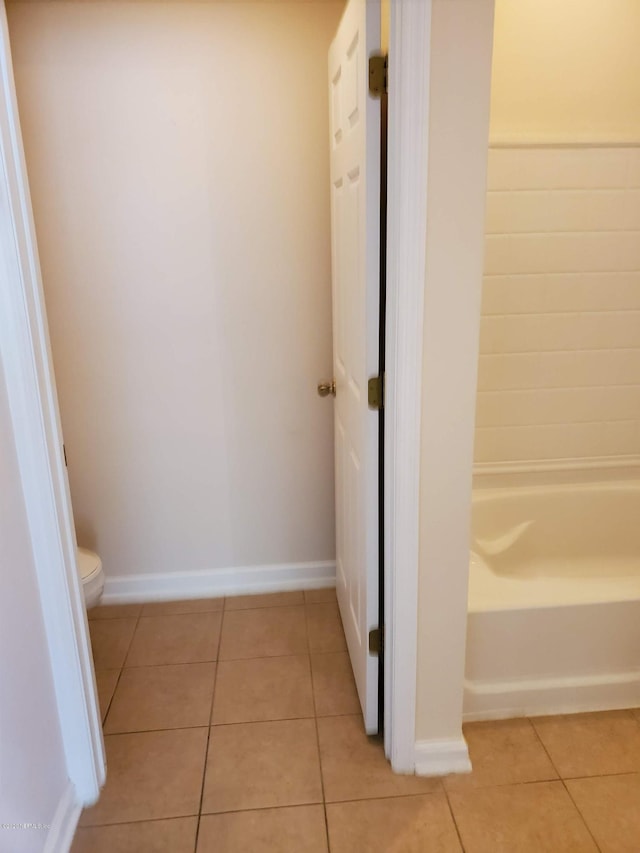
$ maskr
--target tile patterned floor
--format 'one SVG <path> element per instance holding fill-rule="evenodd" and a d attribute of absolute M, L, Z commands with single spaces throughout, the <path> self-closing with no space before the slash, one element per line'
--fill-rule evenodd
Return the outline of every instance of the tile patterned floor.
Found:
<path fill-rule="evenodd" d="M 375 853 L 638 853 L 640 849 L 640 710 L 471 724 L 464 727 L 474 767 L 472 775 L 432 779 L 392 775 L 378 740 L 365 737 L 333 590 L 129 606 L 99 607 L 90 612 L 90 627 L 108 759 L 108 782 L 98 803 L 82 815 L 72 853 Z"/>

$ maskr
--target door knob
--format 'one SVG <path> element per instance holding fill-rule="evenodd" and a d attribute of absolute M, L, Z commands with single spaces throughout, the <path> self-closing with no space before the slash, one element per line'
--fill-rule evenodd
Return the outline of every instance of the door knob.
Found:
<path fill-rule="evenodd" d="M 331 395 L 335 397 L 336 393 L 336 384 L 334 379 L 330 382 L 320 382 L 317 387 L 317 389 L 319 396 L 324 397 Z"/>

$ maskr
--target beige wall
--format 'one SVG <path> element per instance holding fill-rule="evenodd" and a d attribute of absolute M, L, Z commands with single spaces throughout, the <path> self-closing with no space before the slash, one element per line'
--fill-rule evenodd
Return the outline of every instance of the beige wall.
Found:
<path fill-rule="evenodd" d="M 391 0 L 381 0 L 380 4 L 381 16 L 381 50 L 384 54 L 388 53 L 389 47 L 390 25 L 390 6 Z"/>
<path fill-rule="evenodd" d="M 496 0 L 491 109 L 491 135 L 494 140 L 516 141 L 522 138 L 541 141 L 615 140 L 638 141 L 640 136 L 640 3 L 636 0 Z"/>
<path fill-rule="evenodd" d="M 44 829 L 12 830 L 1 825 L 14 823 L 51 824 L 57 806 L 67 787 L 68 783 L 49 656 L 13 435 L 8 407 L 3 369 L 0 363 L 0 545 L 0 584 L 4 593 L 0 596 L 0 817 L 0 849 L 18 853 L 33 853 L 44 849 L 47 833 Z"/>
<path fill-rule="evenodd" d="M 109 3 L 10 3 L 9 18 L 19 103 L 32 193 L 79 542 L 99 550 L 108 576 L 324 560 L 334 559 L 332 405 L 316 396 L 315 383 L 331 372 L 331 313 L 326 55 L 343 4 L 320 2 Z"/>

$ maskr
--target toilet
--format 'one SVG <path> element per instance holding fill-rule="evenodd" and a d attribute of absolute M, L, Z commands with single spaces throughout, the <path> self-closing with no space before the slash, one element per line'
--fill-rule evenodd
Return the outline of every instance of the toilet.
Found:
<path fill-rule="evenodd" d="M 104 575 L 100 557 L 95 553 L 82 547 L 78 547 L 77 552 L 77 561 L 82 583 L 86 609 L 88 609 L 97 605 L 101 598 L 104 587 Z"/>

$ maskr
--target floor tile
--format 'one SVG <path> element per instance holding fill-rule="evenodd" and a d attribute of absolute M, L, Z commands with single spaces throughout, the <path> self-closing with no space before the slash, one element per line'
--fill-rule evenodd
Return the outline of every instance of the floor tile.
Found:
<path fill-rule="evenodd" d="M 236 611 L 225 611 L 220 646 L 220 660 L 225 660 L 307 654 L 308 648 L 304 606 L 297 606 Z"/>
<path fill-rule="evenodd" d="M 104 729 L 107 734 L 162 729 L 183 728 L 209 725 L 216 667 L 214 663 L 187 664 L 124 668 L 113 699 Z"/>
<path fill-rule="evenodd" d="M 336 590 L 334 586 L 330 588 L 311 590 L 304 590 L 304 599 L 307 604 L 332 602 L 336 602 Z"/>
<path fill-rule="evenodd" d="M 119 669 L 113 670 L 96 670 L 95 673 L 98 696 L 98 700 L 101 713 L 101 720 L 104 721 L 117 684 L 120 673 Z"/>
<path fill-rule="evenodd" d="M 466 853 L 597 853 L 597 847 L 561 781 L 486 788 L 448 794 L 451 806 Z"/>
<path fill-rule="evenodd" d="M 507 720 L 475 723 L 464 725 L 463 730 L 469 749 L 473 770 L 471 774 L 458 774 L 447 777 L 444 781 L 445 787 L 450 791 L 465 790 L 471 788 L 557 779 L 558 775 L 554 768 L 529 719 L 513 719 Z"/>
<path fill-rule="evenodd" d="M 584 819 L 592 833 L 602 853 L 636 853 L 640 848 L 640 773 L 630 775 L 608 776 L 569 780 L 566 785 Z"/>
<path fill-rule="evenodd" d="M 218 666 L 212 723 L 217 724 L 313 717 L 314 711 L 309 656 L 299 656 L 223 661 Z"/>
<path fill-rule="evenodd" d="M 127 618 L 125 619 L 100 619 L 89 622 L 90 635 L 95 669 L 99 670 L 120 668 L 123 664 L 131 643 L 138 618 Z"/>
<path fill-rule="evenodd" d="M 346 642 L 337 603 L 322 603 L 318 604 L 311 604 L 306 606 L 309 637 L 309 647 L 312 652 L 333 652 L 346 650 Z"/>
<path fill-rule="evenodd" d="M 315 654 L 311 655 L 311 662 L 316 712 L 318 716 L 342 715 L 359 713 L 360 706 L 350 661 L 347 652 L 335 652 L 337 653 Z"/>
<path fill-rule="evenodd" d="M 99 605 L 89 609 L 87 615 L 89 620 L 124 618 L 137 618 L 141 613 L 143 606 L 142 604 L 125 604 L 121 605 Z"/>
<path fill-rule="evenodd" d="M 271 809 L 202 816 L 200 826 L 197 853 L 275 853 L 327 853 L 326 831 L 323 806 L 319 805 Z"/>
<path fill-rule="evenodd" d="M 142 616 L 150 616 L 204 612 L 219 611 L 223 610 L 224 606 L 224 597 L 216 598 L 194 599 L 185 600 L 154 602 L 145 604 L 142 611 Z"/>
<path fill-rule="evenodd" d="M 193 853 L 194 849 L 197 829 L 197 817 L 189 817 L 155 821 L 119 824 L 107 826 L 78 828 L 70 853 Z"/>
<path fill-rule="evenodd" d="M 212 727 L 209 744 L 202 811 L 208 813 L 316 803 L 322 801 L 322 793 L 315 725 L 314 720 L 290 720 L 284 721 L 237 724 Z"/>
<path fill-rule="evenodd" d="M 331 853 L 462 853 L 455 826 L 444 793 L 434 793 L 423 795 L 331 804 L 327 805 L 327 815 Z"/>
<path fill-rule="evenodd" d="M 108 735 L 105 738 L 108 772 L 106 785 L 97 804 L 84 812 L 81 818 L 81 826 L 97 825 L 194 815 L 198 813 L 206 751 L 207 728 Z"/>
<path fill-rule="evenodd" d="M 300 605 L 304 603 L 303 591 L 291 591 L 289 592 L 250 595 L 245 595 L 231 596 L 226 599 L 225 609 L 231 611 L 249 609 L 273 607 Z"/>
<path fill-rule="evenodd" d="M 127 660 L 125 665 L 132 666 L 202 662 L 216 660 L 222 614 L 218 612 L 180 614 L 140 617 Z"/>
<path fill-rule="evenodd" d="M 439 779 L 394 774 L 384 755 L 382 743 L 378 738 L 370 738 L 365 735 L 361 715 L 318 718 L 318 727 L 322 770 L 326 802 L 373 798 L 380 798 L 411 794 L 427 793 L 442 789 Z"/>
<path fill-rule="evenodd" d="M 613 711 L 596 713 L 534 718 L 532 721 L 557 770 L 563 778 L 610 774 L 640 771 L 640 727 L 630 711 Z"/>

